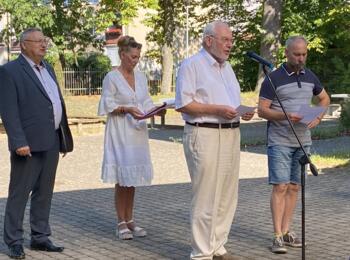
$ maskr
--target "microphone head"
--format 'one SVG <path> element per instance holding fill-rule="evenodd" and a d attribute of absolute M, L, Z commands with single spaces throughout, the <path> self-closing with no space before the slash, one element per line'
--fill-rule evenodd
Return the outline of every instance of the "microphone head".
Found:
<path fill-rule="evenodd" d="M 270 62 L 260 56 L 256 53 L 252 51 L 247 51 L 246 54 L 248 57 L 264 66 L 266 66 L 271 70 L 275 69 L 274 68 L 274 65 Z"/>
<path fill-rule="evenodd" d="M 252 51 L 247 51 L 246 50 L 245 55 L 249 57 L 253 57 L 255 53 Z"/>
<path fill-rule="evenodd" d="M 318 170 L 314 164 L 312 163 L 308 164 L 310 165 L 310 170 L 314 176 L 318 176 Z"/>

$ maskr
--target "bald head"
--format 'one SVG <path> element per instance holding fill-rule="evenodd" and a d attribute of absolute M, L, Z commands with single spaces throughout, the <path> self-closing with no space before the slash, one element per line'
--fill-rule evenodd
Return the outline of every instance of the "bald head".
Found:
<path fill-rule="evenodd" d="M 308 44 L 307 40 L 302 36 L 298 35 L 297 36 L 293 36 L 289 37 L 286 41 L 286 44 L 285 45 L 287 49 L 290 49 L 292 45 L 293 45 L 297 42 L 301 42 L 307 46 Z"/>
<path fill-rule="evenodd" d="M 307 44 L 308 44 L 306 40 L 303 36 L 292 36 L 287 39 L 286 44 L 285 55 L 287 59 L 287 64 L 289 68 L 296 72 L 297 72 L 304 68 L 305 64 L 306 64 L 307 54 Z"/>

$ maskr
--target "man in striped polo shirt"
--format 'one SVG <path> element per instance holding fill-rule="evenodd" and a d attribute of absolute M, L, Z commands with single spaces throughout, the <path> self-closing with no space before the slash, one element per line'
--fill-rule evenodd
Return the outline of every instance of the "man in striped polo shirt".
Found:
<path fill-rule="evenodd" d="M 258 110 L 259 116 L 268 120 L 267 128 L 268 140 L 268 151 L 269 183 L 273 185 L 271 197 L 271 206 L 272 218 L 274 229 L 274 237 L 271 249 L 272 253 L 287 253 L 286 245 L 293 247 L 302 247 L 301 241 L 294 233 L 289 231 L 292 220 L 293 213 L 296 205 L 301 179 L 301 167 L 298 160 L 304 155 L 295 137 L 275 96 L 274 92 L 267 79 L 265 79 L 262 85 L 259 97 L 259 103 Z M 311 137 L 309 129 L 315 127 L 320 123 L 323 116 L 318 117 L 307 125 L 299 122 L 303 118 L 297 113 L 302 105 L 311 104 L 311 99 L 315 96 L 319 106 L 329 106 L 329 97 L 316 75 L 310 70 L 304 67 L 307 57 L 307 42 L 305 38 L 301 36 L 292 36 L 286 42 L 285 54 L 287 61 L 269 75 L 276 87 L 276 91 L 302 143 L 308 152 L 311 145 Z"/>

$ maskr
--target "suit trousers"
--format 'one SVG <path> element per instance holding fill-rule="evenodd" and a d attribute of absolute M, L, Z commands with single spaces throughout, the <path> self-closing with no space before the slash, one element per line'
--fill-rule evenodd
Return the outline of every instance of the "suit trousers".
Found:
<path fill-rule="evenodd" d="M 23 222 L 24 214 L 27 202 L 30 194 L 30 216 L 31 240 L 40 243 L 46 241 L 51 234 L 49 222 L 49 217 L 50 211 L 56 172 L 59 158 L 59 138 L 57 133 L 54 147 L 50 151 L 32 152 L 32 157 L 26 157 L 18 156 L 15 152 L 11 152 L 10 163 L 11 161 L 11 168 L 9 190 L 5 213 L 4 228 L 4 241 L 9 246 L 19 244 L 23 244 Z"/>
<path fill-rule="evenodd" d="M 184 150 L 192 185 L 191 218 L 191 244 L 192 246 L 191 259 L 212 259 L 214 255 L 222 255 L 226 253 L 224 246 L 227 241 L 237 204 L 240 155 L 240 132 L 239 128 L 227 129 L 217 129 L 194 126 L 186 124 L 184 131 Z"/>

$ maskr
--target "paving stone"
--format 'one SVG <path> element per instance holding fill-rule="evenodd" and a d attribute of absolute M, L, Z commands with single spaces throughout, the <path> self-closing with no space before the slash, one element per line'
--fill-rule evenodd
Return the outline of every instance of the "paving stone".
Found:
<path fill-rule="evenodd" d="M 66 248 L 63 254 L 33 251 L 29 250 L 30 229 L 29 224 L 29 204 L 27 205 L 24 222 L 24 231 L 26 259 L 96 259 L 100 260 L 109 259 L 188 259 L 190 252 L 190 231 L 189 214 L 191 190 L 181 144 L 169 140 L 170 136 L 159 130 L 151 141 L 152 156 L 157 159 L 155 165 L 155 186 L 137 188 L 135 206 L 135 219 L 139 225 L 147 229 L 148 234 L 147 238 L 137 238 L 131 241 L 121 241 L 115 238 L 116 221 L 113 200 L 114 193 L 113 186 L 100 183 L 100 166 L 102 155 L 102 145 L 103 139 L 101 135 L 76 137 L 76 152 L 61 160 L 57 176 L 57 183 L 53 197 L 51 214 L 52 240 Z M 350 250 L 350 242 L 347 238 L 350 233 L 349 217 L 350 213 L 350 179 L 349 168 L 345 169 L 324 169 L 318 177 L 308 176 L 307 181 L 306 218 L 306 238 L 307 244 L 306 255 L 308 260 L 328 259 L 333 260 L 349 260 Z M 281 256 L 272 254 L 269 248 L 272 242 L 272 228 L 269 201 L 271 187 L 267 184 L 265 147 L 247 147 L 241 154 L 242 159 L 238 206 L 227 245 L 227 250 L 245 259 L 273 259 L 281 259 Z M 7 192 L 9 167 L 6 148 L 5 137 L 0 135 L 0 237 L 3 236 L 3 223 Z M 301 231 L 301 207 L 298 201 L 292 228 L 300 237 Z M 350 144 L 350 136 L 324 142 L 326 149 Z M 288 253 L 282 257 L 288 260 L 301 259 L 301 249 L 288 249 Z M 0 245 L 0 260 L 7 259 L 7 248 L 1 240 Z M 315 151 L 322 151 L 322 143 L 316 142 Z M 181 136 L 178 130 L 169 133 L 174 137 Z"/>

